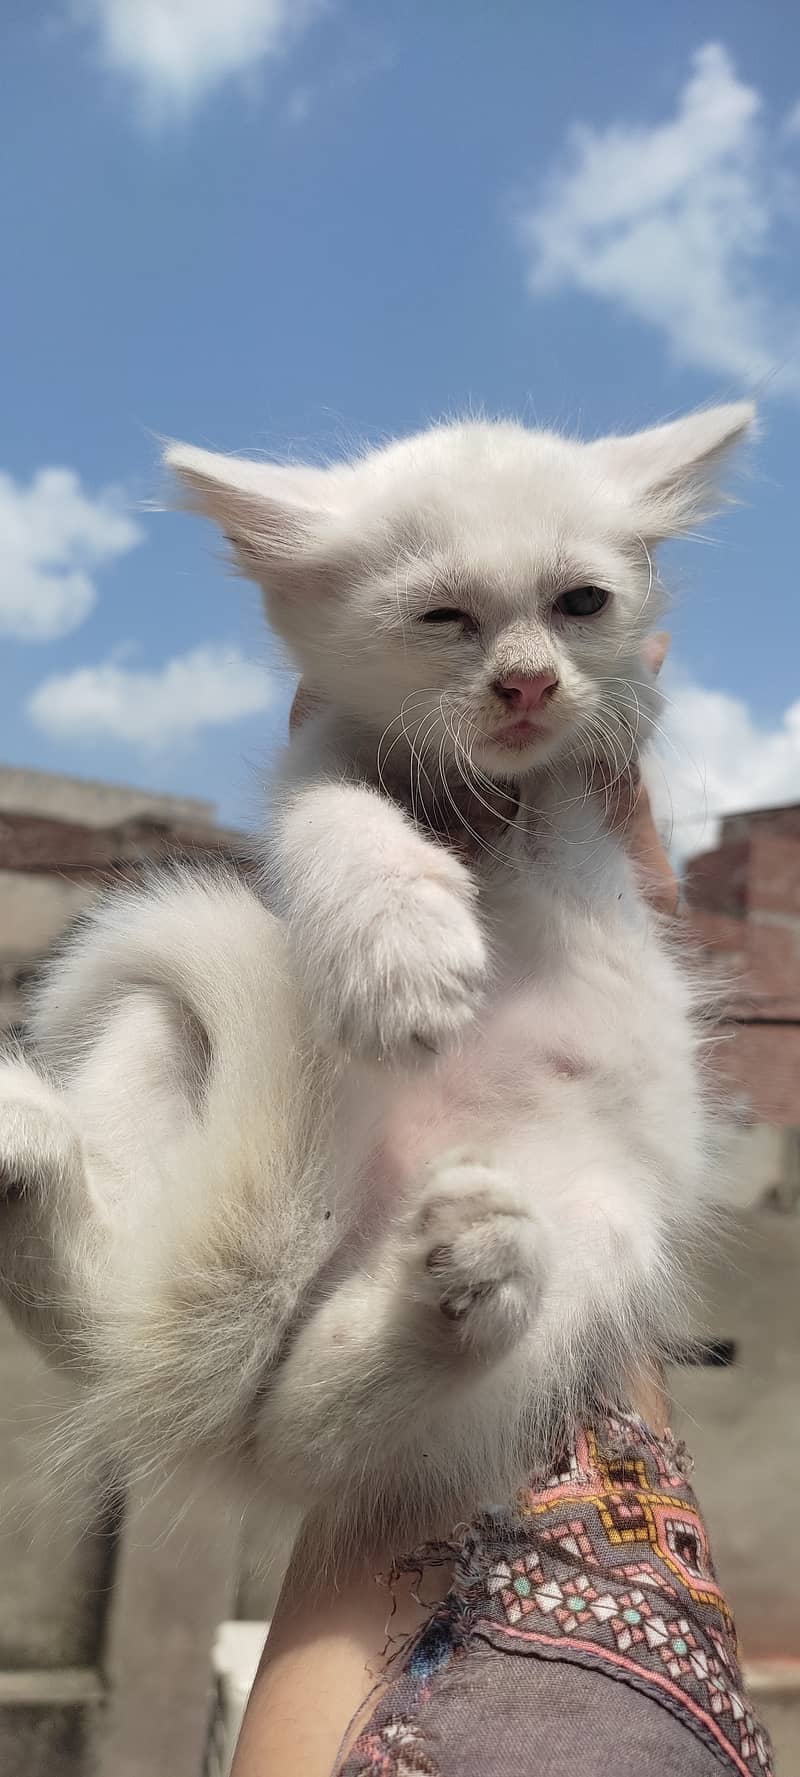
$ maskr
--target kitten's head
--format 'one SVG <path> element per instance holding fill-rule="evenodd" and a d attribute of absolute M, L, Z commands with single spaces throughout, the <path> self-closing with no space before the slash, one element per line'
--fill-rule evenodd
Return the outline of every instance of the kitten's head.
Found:
<path fill-rule="evenodd" d="M 754 420 L 752 404 L 743 402 L 711 409 L 642 433 L 584 444 L 507 421 L 444 424 L 331 468 L 271 465 L 175 445 L 166 453 L 192 504 L 217 520 L 232 544 L 240 569 L 262 586 L 271 626 L 286 641 L 311 688 L 392 740 L 403 732 L 434 759 L 469 759 L 495 779 L 514 778 L 564 756 L 606 754 L 618 767 L 638 743 L 654 705 L 645 641 L 659 615 L 660 589 L 653 565 L 654 546 L 700 522 L 720 503 L 716 485 L 720 462 Z"/>

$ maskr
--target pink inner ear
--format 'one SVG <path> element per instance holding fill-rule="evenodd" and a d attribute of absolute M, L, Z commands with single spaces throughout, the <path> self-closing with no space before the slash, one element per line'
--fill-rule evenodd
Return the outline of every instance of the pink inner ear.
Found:
<path fill-rule="evenodd" d="M 659 674 L 667 657 L 670 648 L 671 638 L 667 632 L 657 632 L 644 641 L 641 652 L 646 667 L 656 678 Z"/>

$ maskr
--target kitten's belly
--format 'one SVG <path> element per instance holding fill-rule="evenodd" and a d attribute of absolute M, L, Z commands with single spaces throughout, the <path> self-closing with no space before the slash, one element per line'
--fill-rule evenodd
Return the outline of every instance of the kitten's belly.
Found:
<path fill-rule="evenodd" d="M 483 1011 L 459 1049 L 413 1076 L 395 1077 L 386 1093 L 364 1164 L 360 1233 L 373 1234 L 396 1216 L 420 1182 L 426 1164 L 449 1149 L 472 1143 L 488 1148 L 509 1142 L 515 1129 L 570 1114 L 570 1094 L 579 1094 L 584 1107 L 600 1074 L 588 1046 L 570 1040 L 562 1018 L 556 1021 L 550 995 L 530 984 L 525 989 L 502 993 Z"/>
<path fill-rule="evenodd" d="M 356 1239 L 370 1242 L 400 1212 L 418 1187 L 426 1162 L 464 1143 L 507 1147 L 518 1131 L 539 1124 L 566 1128 L 577 1116 L 622 1124 L 625 1143 L 649 1142 L 668 1096 L 676 1118 L 682 1118 L 694 1094 L 688 1002 L 679 969 L 659 941 L 656 928 L 624 877 L 610 881 L 603 903 L 579 902 L 559 880 L 533 867 L 529 878 L 484 885 L 479 906 L 496 968 L 488 997 L 458 1050 L 414 1074 L 388 1075 L 358 1068 L 343 1085 L 338 1169 L 352 1210 L 354 1132 L 360 1157 Z"/>

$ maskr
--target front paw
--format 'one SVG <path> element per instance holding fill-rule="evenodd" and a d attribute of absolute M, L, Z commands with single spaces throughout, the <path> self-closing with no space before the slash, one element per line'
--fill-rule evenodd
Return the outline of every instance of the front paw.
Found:
<path fill-rule="evenodd" d="M 474 891 L 468 875 L 456 861 L 443 855 L 426 874 L 412 876 L 380 904 L 354 906 L 347 921 L 332 921 L 322 951 L 318 942 L 310 994 L 323 1040 L 357 1058 L 402 1063 L 415 1062 L 453 1047 L 471 1022 L 480 1004 L 488 970 L 487 947 L 472 906 Z"/>
<path fill-rule="evenodd" d="M 541 1295 L 544 1259 L 542 1232 L 515 1182 L 478 1149 L 458 1149 L 444 1155 L 427 1168 L 422 1194 L 413 1215 L 409 1256 L 414 1294 L 436 1309 L 457 1347 L 487 1362 L 502 1357 L 526 1334 L 536 1313 Z"/>

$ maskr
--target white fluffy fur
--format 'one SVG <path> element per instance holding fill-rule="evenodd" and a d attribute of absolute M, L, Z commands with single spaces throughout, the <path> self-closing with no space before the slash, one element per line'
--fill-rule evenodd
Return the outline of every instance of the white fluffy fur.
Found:
<path fill-rule="evenodd" d="M 252 1466 L 270 1497 L 324 1509 L 339 1527 L 379 1517 L 396 1532 L 447 1525 L 481 1499 L 506 1497 L 572 1414 L 610 1393 L 675 1330 L 683 1244 L 692 1239 L 707 1197 L 712 1125 L 699 1080 L 696 994 L 586 782 L 598 759 L 618 774 L 646 739 L 657 705 L 643 650 L 659 606 L 652 547 L 710 510 L 717 462 L 753 418 L 743 403 L 632 436 L 583 445 L 509 424 L 447 425 L 328 470 L 239 462 L 180 447 L 168 454 L 191 500 L 221 523 L 243 568 L 263 585 L 271 622 L 326 705 L 289 746 L 263 848 L 262 894 L 226 871 L 206 878 L 180 871 L 103 902 L 51 968 L 32 1013 L 34 1059 L 9 1054 L 0 1072 L 0 1171 L 7 1184 L 2 1265 L 8 1304 L 47 1348 L 86 1372 L 91 1425 L 118 1461 L 134 1468 L 204 1444 Z M 495 682 L 512 671 L 558 678 L 541 727 L 516 736 Z M 566 588 L 602 585 L 611 601 L 592 619 L 560 617 L 553 603 Z M 426 623 L 428 610 L 462 610 L 465 623 Z M 451 841 L 475 836 L 466 862 Z"/>

